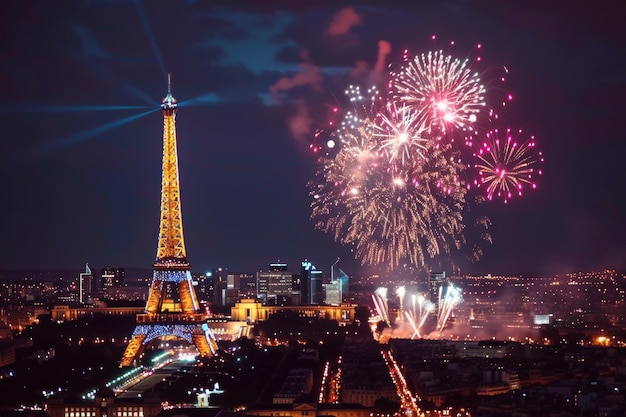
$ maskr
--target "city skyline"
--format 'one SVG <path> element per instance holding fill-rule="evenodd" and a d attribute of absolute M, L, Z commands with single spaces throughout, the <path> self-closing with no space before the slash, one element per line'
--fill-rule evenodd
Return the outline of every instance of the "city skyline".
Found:
<path fill-rule="evenodd" d="M 342 100 L 343 92 L 358 69 L 374 75 L 377 63 L 399 61 L 403 48 L 416 53 L 440 48 L 462 58 L 479 42 L 483 45 L 483 68 L 508 67 L 507 89 L 515 97 L 507 112 L 508 122 L 535 135 L 546 156 L 545 173 L 537 189 L 507 204 L 492 202 L 481 206 L 492 221 L 493 244 L 484 248 L 482 259 L 463 268 L 468 273 L 519 274 L 626 268 L 624 203 L 620 199 L 626 178 L 618 160 L 626 145 L 610 123 L 617 119 L 618 99 L 624 91 L 623 56 L 614 53 L 626 40 L 610 11 L 574 9 L 565 18 L 555 4 L 534 12 L 531 4 L 509 9 L 481 3 L 430 3 L 399 11 L 365 2 L 330 7 L 324 3 L 220 6 L 185 3 L 102 2 L 63 4 L 30 3 L 5 5 L 4 27 L 22 43 L 3 43 L 1 73 L 6 81 L 5 101 L 0 108 L 8 133 L 2 167 L 10 179 L 1 224 L 6 233 L 0 269 L 79 268 L 87 262 L 95 266 L 149 267 L 153 261 L 158 226 L 162 122 L 158 111 L 167 73 L 172 73 L 172 90 L 180 105 L 177 121 L 182 208 L 189 259 L 194 271 L 222 267 L 241 272 L 263 269 L 272 261 L 284 261 L 297 273 L 299 262 L 306 258 L 325 272 L 338 257 L 348 275 L 362 271 L 349 249 L 334 242 L 332 236 L 313 229 L 306 186 L 316 163 L 309 149 L 315 130 L 326 125 L 329 110 Z M 383 51 L 381 39 L 392 47 Z M 486 96 L 499 93 L 487 88 Z"/>

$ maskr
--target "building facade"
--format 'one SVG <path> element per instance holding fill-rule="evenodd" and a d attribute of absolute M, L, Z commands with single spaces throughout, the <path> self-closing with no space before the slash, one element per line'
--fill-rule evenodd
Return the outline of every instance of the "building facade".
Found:
<path fill-rule="evenodd" d="M 46 414 L 50 417 L 152 417 L 157 415 L 163 410 L 158 395 L 146 396 L 135 399 L 116 399 L 113 391 L 106 388 L 96 392 L 94 401 L 67 401 L 62 398 L 53 396 L 46 404 Z"/>
<path fill-rule="evenodd" d="M 269 264 L 268 271 L 258 271 L 256 275 L 256 297 L 264 304 L 284 305 L 289 304 L 294 304 L 292 299 L 293 291 L 294 274 L 288 271 L 288 264 L 280 262 L 274 262 Z"/>
<path fill-rule="evenodd" d="M 336 306 L 325 306 L 327 305 L 311 306 L 298 305 L 292 306 L 264 305 L 259 301 L 252 299 L 243 299 L 231 307 L 231 320 L 252 323 L 266 320 L 272 315 L 278 312 L 285 311 L 293 311 L 302 317 L 321 318 L 335 320 L 344 325 L 353 323 L 355 319 L 355 314 L 357 305 L 347 303 Z"/>

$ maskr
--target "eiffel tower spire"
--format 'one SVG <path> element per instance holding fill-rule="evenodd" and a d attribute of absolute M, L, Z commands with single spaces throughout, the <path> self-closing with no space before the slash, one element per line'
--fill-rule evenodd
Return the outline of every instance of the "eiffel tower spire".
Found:
<path fill-rule="evenodd" d="M 120 366 L 130 366 L 139 358 L 146 345 L 154 339 L 171 337 L 183 339 L 194 345 L 201 356 L 209 356 L 216 353 L 217 345 L 213 334 L 207 323 L 207 315 L 201 311 L 193 285 L 186 254 L 183 232 L 176 135 L 175 117 L 178 105 L 171 92 L 171 78 L 168 74 L 168 93 L 162 101 L 162 111 L 164 120 L 161 201 L 159 231 L 156 260 L 153 266 L 154 272 L 149 294 L 144 313 L 137 315 L 137 325 L 130 341 L 123 355 Z"/>
<path fill-rule="evenodd" d="M 162 101 L 162 112 L 164 117 L 162 179 L 160 221 L 156 260 L 155 267 L 167 267 L 173 264 L 177 264 L 181 266 L 188 266 L 184 241 L 182 219 L 178 163 L 175 119 L 177 108 L 177 103 L 171 92 L 171 74 L 168 74 L 168 91 L 166 96 Z"/>

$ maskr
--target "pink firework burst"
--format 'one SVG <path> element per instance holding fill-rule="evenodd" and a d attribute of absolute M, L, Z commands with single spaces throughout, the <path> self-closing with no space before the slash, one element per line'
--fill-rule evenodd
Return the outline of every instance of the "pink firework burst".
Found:
<path fill-rule="evenodd" d="M 402 67 L 400 71 L 392 75 L 390 86 L 394 99 L 399 100 L 419 114 L 418 122 L 428 126 L 437 126 L 443 133 L 451 128 L 466 129 L 476 121 L 477 115 L 485 106 L 484 94 L 486 89 L 481 83 L 478 73 L 471 70 L 468 59 L 462 61 L 440 51 L 432 51 L 417 56 Z"/>
<path fill-rule="evenodd" d="M 476 184 L 479 187 L 485 187 L 486 196 L 489 201 L 495 198 L 501 199 L 506 203 L 515 196 L 521 196 L 525 188 L 536 189 L 535 177 L 542 175 L 540 166 L 544 160 L 542 152 L 537 149 L 534 136 L 530 136 L 526 141 L 518 140 L 523 132 L 520 128 L 517 132 L 517 137 L 513 137 L 511 128 L 504 132 L 493 130 L 487 133 L 483 142 L 478 147 L 474 154 L 477 161 L 474 167 L 478 171 L 479 179 Z"/>

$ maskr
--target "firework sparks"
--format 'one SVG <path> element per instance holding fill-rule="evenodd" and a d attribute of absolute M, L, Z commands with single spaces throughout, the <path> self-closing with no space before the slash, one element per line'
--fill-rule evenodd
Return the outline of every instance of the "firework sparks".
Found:
<path fill-rule="evenodd" d="M 399 126 L 386 117 L 378 117 L 378 109 L 386 107 L 379 97 L 360 97 L 360 90 L 352 87 L 348 92 L 355 109 L 348 112 L 336 134 L 340 145 L 333 157 L 322 157 L 319 172 L 309 184 L 312 212 L 311 216 L 320 230 L 334 233 L 336 242 L 353 246 L 356 254 L 363 264 L 379 265 L 384 264 L 393 269 L 405 262 L 424 267 L 425 260 L 441 253 L 448 253 L 451 247 L 458 247 L 462 239 L 462 212 L 466 191 L 458 179 L 464 166 L 453 157 L 453 147 L 431 140 L 419 140 L 420 146 L 405 146 L 401 152 L 404 163 L 395 163 L 399 154 L 389 144 L 389 135 L 380 133 L 390 125 Z"/>
<path fill-rule="evenodd" d="M 475 166 L 480 176 L 477 186 L 484 186 L 487 199 L 491 200 L 495 197 L 503 199 L 505 203 L 515 196 L 521 196 L 525 186 L 532 189 L 536 188 L 535 177 L 543 174 L 539 166 L 544 161 L 542 152 L 538 151 L 533 135 L 527 141 L 520 141 L 513 137 L 511 129 L 507 129 L 503 138 L 498 130 L 488 132 L 484 141 L 474 155 L 478 161 Z M 522 134 L 522 130 L 518 130 L 518 135 Z"/>
<path fill-rule="evenodd" d="M 512 139 L 508 130 L 506 139 L 500 140 L 495 129 L 483 139 L 480 133 L 488 129 L 484 123 L 493 123 L 499 118 L 485 100 L 486 88 L 467 60 L 462 61 L 440 51 L 431 51 L 406 60 L 398 71 L 391 72 L 384 96 L 373 86 L 364 95 L 359 87 L 350 86 L 346 92 L 351 107 L 347 110 L 333 109 L 333 114 L 340 117 L 340 123 L 330 122 L 329 128 L 316 133 L 317 144 L 310 146 L 318 156 L 318 169 L 308 185 L 311 202 L 311 216 L 316 228 L 334 236 L 335 241 L 351 247 L 361 264 L 384 266 L 393 270 L 404 264 L 426 269 L 430 259 L 442 255 L 455 256 L 452 251 L 467 246 L 464 221 L 469 209 L 467 194 L 475 186 L 486 190 L 486 199 L 503 198 L 506 203 L 514 194 L 521 195 L 523 186 L 536 187 L 533 178 L 541 173 L 536 164 L 543 161 L 542 154 L 536 152 L 534 138 L 520 145 Z M 480 247 L 474 244 L 470 260 L 477 261 L 483 253 Z M 491 235 L 485 231 L 480 238 L 491 243 Z M 458 132 L 463 140 L 455 140 Z"/>
<path fill-rule="evenodd" d="M 312 184 L 312 218 L 317 220 L 316 226 L 322 230 L 335 233 L 335 239 L 344 244 L 353 245 L 356 253 L 363 264 L 387 264 L 392 270 L 405 260 L 417 266 L 423 266 L 426 258 L 449 252 L 451 245 L 457 246 L 463 229 L 461 209 L 464 203 L 465 189 L 461 187 L 455 188 L 441 186 L 450 182 L 451 173 L 437 170 L 438 165 L 453 168 L 442 155 L 429 158 L 428 169 L 412 171 L 393 175 L 375 153 L 357 146 L 358 151 L 346 151 L 329 161 L 324 170 L 323 181 Z M 368 165 L 362 165 L 360 160 L 366 160 Z"/>
<path fill-rule="evenodd" d="M 413 332 L 410 338 L 413 339 L 417 338 L 421 338 L 421 333 L 420 335 L 419 329 L 416 324 L 414 316 L 409 312 L 405 312 L 405 313 L 407 320 L 411 326 L 413 330 Z"/>
<path fill-rule="evenodd" d="M 399 316 L 402 320 L 404 308 L 404 300 L 406 292 L 406 288 L 403 286 L 399 286 L 396 290 L 396 295 L 398 296 L 399 300 Z"/>
<path fill-rule="evenodd" d="M 385 323 L 390 327 L 390 320 L 388 312 L 387 288 L 383 287 L 378 287 L 372 296 L 376 312 Z"/>
<path fill-rule="evenodd" d="M 371 126 L 373 136 L 380 140 L 380 148 L 388 153 L 390 162 L 402 165 L 409 163 L 414 164 L 424 160 L 427 147 L 428 137 L 428 130 L 424 127 L 416 122 L 418 114 L 405 105 L 399 106 L 390 101 L 381 111 L 377 116 L 377 118 Z"/>
<path fill-rule="evenodd" d="M 440 287 L 439 290 L 438 311 L 437 324 L 437 329 L 440 334 L 442 332 L 451 314 L 454 307 L 462 301 L 461 290 L 457 287 L 450 283 L 445 287 Z"/>
<path fill-rule="evenodd" d="M 462 129 L 468 127 L 477 120 L 477 115 L 485 105 L 484 95 L 485 90 L 477 73 L 471 71 L 468 60 L 461 61 L 443 53 L 443 51 L 432 51 L 417 56 L 402 67 L 400 71 L 394 74 L 390 84 L 391 89 L 396 99 L 404 103 L 416 112 L 418 122 L 426 126 L 437 126 L 442 132 L 446 132 L 449 126 Z"/>
<path fill-rule="evenodd" d="M 435 305 L 430 301 L 425 298 L 423 294 L 413 294 L 412 297 L 413 305 L 411 310 L 405 311 L 405 315 L 413 330 L 413 334 L 411 335 L 411 339 L 420 338 L 422 337 L 421 330 L 429 315 L 431 313 L 435 310 Z"/>

